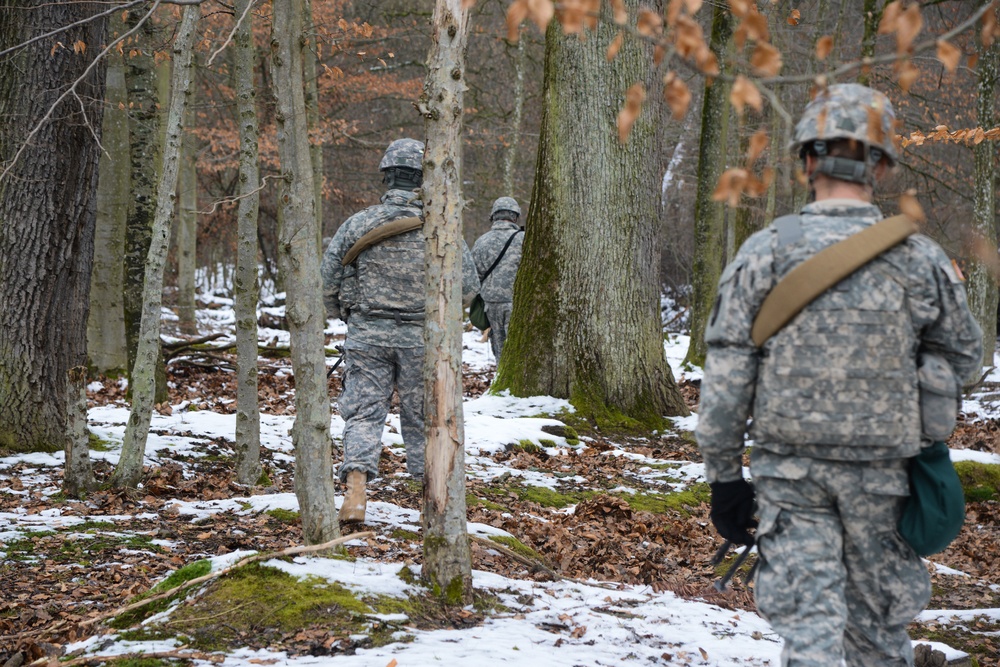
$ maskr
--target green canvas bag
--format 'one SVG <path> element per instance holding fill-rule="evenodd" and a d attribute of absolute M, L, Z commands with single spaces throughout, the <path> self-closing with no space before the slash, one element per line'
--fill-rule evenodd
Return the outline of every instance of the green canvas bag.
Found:
<path fill-rule="evenodd" d="M 943 551 L 958 536 L 965 519 L 965 499 L 960 480 L 950 459 L 948 447 L 944 442 L 937 441 L 909 461 L 910 495 L 906 502 L 898 527 L 901 535 L 920 557 Z"/>
<path fill-rule="evenodd" d="M 485 303 L 481 295 L 477 293 L 470 305 L 469 311 L 471 324 L 481 331 L 484 331 L 491 326 L 485 311 Z M 513 241 L 516 235 L 524 231 L 519 229 L 510 236 L 492 265 L 486 271 L 481 278 L 482 283 L 489 276 L 498 265 Z"/>

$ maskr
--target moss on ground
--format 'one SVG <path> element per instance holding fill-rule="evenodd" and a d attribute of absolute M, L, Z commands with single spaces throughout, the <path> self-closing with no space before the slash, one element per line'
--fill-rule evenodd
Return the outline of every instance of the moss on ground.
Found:
<path fill-rule="evenodd" d="M 400 528 L 395 528 L 390 534 L 392 538 L 412 542 L 420 542 L 422 539 L 419 533 L 418 533 Z"/>
<path fill-rule="evenodd" d="M 468 508 L 482 507 L 493 511 L 504 512 L 510 511 L 507 507 L 487 499 L 479 497 L 471 493 L 466 493 L 466 504 Z"/>
<path fill-rule="evenodd" d="M 207 560 L 200 560 L 189 564 L 172 573 L 165 579 L 157 584 L 146 593 L 140 595 L 132 602 L 137 602 L 141 600 L 175 588 L 186 582 L 208 574 L 211 570 L 211 562 Z M 150 602 L 149 604 L 129 612 L 120 615 L 111 620 L 109 625 L 114 628 L 121 629 L 128 628 L 137 624 L 155 614 L 165 610 L 176 600 L 183 598 L 192 591 L 188 589 L 167 598 Z"/>
<path fill-rule="evenodd" d="M 705 483 L 696 483 L 680 491 L 663 494 L 652 493 L 616 494 L 627 502 L 633 510 L 657 513 L 664 513 L 668 511 L 676 511 L 686 516 L 690 515 L 692 509 L 709 502 L 711 498 L 710 487 Z"/>
<path fill-rule="evenodd" d="M 1000 465 L 994 464 L 987 464 L 971 461 L 958 461 L 954 465 L 963 486 L 967 502 L 976 502 L 1000 499 Z"/>
<path fill-rule="evenodd" d="M 276 508 L 266 511 L 265 513 L 283 523 L 291 525 L 299 524 L 300 518 L 299 512 L 280 508 Z"/>
<path fill-rule="evenodd" d="M 909 633 L 912 639 L 939 642 L 969 654 L 973 667 L 997 664 L 998 653 L 995 648 L 991 649 L 984 643 L 983 638 L 1000 633 L 1000 623 L 984 615 L 976 617 L 972 620 L 962 621 L 958 624 L 948 625 L 913 623 L 909 628 Z"/>
<path fill-rule="evenodd" d="M 501 545 L 520 555 L 543 564 L 545 563 L 544 559 L 539 553 L 516 538 L 512 536 L 490 535 L 489 540 Z"/>
<path fill-rule="evenodd" d="M 88 435 L 89 449 L 95 451 L 107 452 L 118 448 L 112 441 L 101 438 L 91 431 L 88 431 Z"/>
<path fill-rule="evenodd" d="M 546 487 L 534 486 L 522 487 L 517 491 L 520 501 L 533 502 L 546 507 L 551 507 L 560 509 L 597 495 L 595 491 L 557 491 Z"/>

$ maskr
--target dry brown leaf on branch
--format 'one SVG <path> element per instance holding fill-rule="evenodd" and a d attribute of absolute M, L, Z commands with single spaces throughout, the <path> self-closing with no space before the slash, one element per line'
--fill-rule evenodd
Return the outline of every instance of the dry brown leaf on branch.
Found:
<path fill-rule="evenodd" d="M 462 0 L 462 9 L 466 9 L 466 10 L 471 8 L 475 5 L 476 1 L 477 0 Z"/>
<path fill-rule="evenodd" d="M 763 105 L 763 100 L 760 92 L 754 83 L 745 76 L 739 74 L 734 82 L 730 94 L 730 102 L 736 110 L 738 114 L 742 116 L 747 105 L 761 112 Z"/>
<path fill-rule="evenodd" d="M 526 0 L 517 0 L 510 5 L 506 17 L 507 37 L 507 41 L 514 43 L 518 41 L 520 34 L 520 24 L 528 15 L 528 6 Z"/>
<path fill-rule="evenodd" d="M 960 49 L 954 45 L 944 40 L 937 40 L 937 57 L 942 62 L 949 73 L 954 73 L 959 63 L 962 54 Z"/>
<path fill-rule="evenodd" d="M 653 56 L 653 60 L 654 64 L 658 66 L 663 60 L 666 55 L 667 51 L 663 44 L 657 44 L 654 48 Z"/>
<path fill-rule="evenodd" d="M 760 129 L 750 138 L 747 154 L 747 167 L 751 166 L 760 156 L 768 146 L 769 142 L 769 137 L 766 129 Z"/>
<path fill-rule="evenodd" d="M 751 10 L 751 6 L 753 6 L 753 0 L 728 0 L 728 3 L 734 16 L 741 19 L 746 17 Z"/>
<path fill-rule="evenodd" d="M 657 13 L 648 9 L 643 9 L 639 12 L 636 29 L 642 36 L 650 37 L 662 33 L 662 17 Z"/>
<path fill-rule="evenodd" d="M 913 42 L 922 29 L 923 20 L 918 3 L 913 3 L 904 9 L 896 23 L 897 53 L 901 55 L 910 51 Z"/>
<path fill-rule="evenodd" d="M 751 57 L 751 65 L 755 73 L 765 76 L 776 76 L 780 71 L 782 67 L 782 59 L 780 51 L 770 44 L 761 42 L 757 44 Z"/>
<path fill-rule="evenodd" d="M 699 11 L 703 3 L 703 0 L 684 0 L 684 5 L 689 14 L 693 15 Z"/>
<path fill-rule="evenodd" d="M 677 76 L 675 72 L 671 71 L 664 77 L 664 96 L 667 103 L 671 109 L 674 119 L 679 120 L 685 116 L 689 107 L 692 98 L 692 94 L 686 84 Z"/>
<path fill-rule="evenodd" d="M 982 18 L 981 39 L 984 47 L 989 48 L 997 37 L 1000 37 L 1000 26 L 997 21 L 996 12 L 997 3 L 994 2 L 992 8 L 985 13 Z"/>
<path fill-rule="evenodd" d="M 754 9 L 748 15 L 740 24 L 737 28 L 734 35 L 734 40 L 739 48 L 743 48 L 747 39 L 766 42 L 769 38 L 769 32 L 766 18 Z"/>
<path fill-rule="evenodd" d="M 607 49 L 606 58 L 609 62 L 614 60 L 622 45 L 624 37 L 622 32 L 620 30 L 614 38 Z"/>
<path fill-rule="evenodd" d="M 895 0 L 884 7 L 881 19 L 878 28 L 878 34 L 890 34 L 896 31 L 896 23 L 899 18 L 903 8 L 900 0 Z"/>
<path fill-rule="evenodd" d="M 627 139 L 636 120 L 640 115 L 642 108 L 642 103 L 645 99 L 646 93 L 642 83 L 636 83 L 629 88 L 626 92 L 625 104 L 618 116 L 617 123 L 620 141 L 624 143 Z"/>
<path fill-rule="evenodd" d="M 901 89 L 904 93 L 908 93 L 909 90 L 919 77 L 919 70 L 908 60 L 898 63 L 896 67 L 897 73 L 897 79 Z"/>
<path fill-rule="evenodd" d="M 926 216 L 916 196 L 916 190 L 910 189 L 903 193 L 899 199 L 899 207 L 901 212 L 911 218 L 919 222 L 926 221 Z"/>
<path fill-rule="evenodd" d="M 87 48 L 86 43 L 81 40 L 76 40 L 73 45 L 73 49 L 74 53 L 81 54 L 85 53 Z"/>
<path fill-rule="evenodd" d="M 879 145 L 884 144 L 886 137 L 882 125 L 884 110 L 879 107 L 867 107 L 868 124 L 867 137 L 870 144 Z"/>
<path fill-rule="evenodd" d="M 678 17 L 683 6 L 683 0 L 670 0 L 665 15 L 666 24 L 671 27 L 675 27 Z"/>
<path fill-rule="evenodd" d="M 825 35 L 818 40 L 816 46 L 816 58 L 819 60 L 826 60 L 832 51 L 834 43 L 833 37 L 829 35 Z"/>
<path fill-rule="evenodd" d="M 628 19 L 628 15 L 624 0 L 611 0 L 611 3 L 613 11 L 613 18 L 616 23 L 620 25 L 625 24 Z"/>
<path fill-rule="evenodd" d="M 773 178 L 774 172 L 773 168 L 767 168 L 762 171 L 762 176 L 759 180 L 751 174 L 745 186 L 745 193 L 752 197 L 760 197 L 766 193 Z"/>
<path fill-rule="evenodd" d="M 692 18 L 685 16 L 681 16 L 677 18 L 674 32 L 675 38 L 675 45 L 678 55 L 685 58 L 690 58 L 696 55 L 701 49 L 708 48 L 703 36 L 702 28 Z"/>
<path fill-rule="evenodd" d="M 968 56 L 966 62 L 966 66 L 970 69 L 974 69 L 978 61 L 978 54 L 973 53 Z"/>
<path fill-rule="evenodd" d="M 718 76 L 720 72 L 718 64 L 718 60 L 714 52 L 706 45 L 695 54 L 695 62 L 700 71 L 708 77 L 713 77 Z"/>
<path fill-rule="evenodd" d="M 749 177 L 749 173 L 745 169 L 739 168 L 730 168 L 723 173 L 720 177 L 716 188 L 712 196 L 713 201 L 724 201 L 731 207 L 738 205 L 740 197 Z"/>
<path fill-rule="evenodd" d="M 789 24 L 787 25 L 795 26 L 799 25 L 801 17 L 800 9 L 793 9 L 785 21 Z"/>
<path fill-rule="evenodd" d="M 544 33 L 555 12 L 555 8 L 552 0 L 527 0 L 529 18 L 534 22 L 540 31 Z"/>

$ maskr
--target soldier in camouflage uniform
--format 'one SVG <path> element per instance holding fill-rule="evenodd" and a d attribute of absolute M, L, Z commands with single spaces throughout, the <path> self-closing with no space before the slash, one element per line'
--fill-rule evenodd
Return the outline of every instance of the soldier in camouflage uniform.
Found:
<path fill-rule="evenodd" d="M 874 181 L 896 162 L 893 109 L 885 95 L 858 84 L 832 85 L 810 103 L 796 129 L 795 141 L 816 198 L 797 215 L 786 216 L 747 240 L 722 275 L 705 337 L 709 349 L 704 371 L 697 437 L 712 490 L 712 520 L 722 537 L 750 546 L 755 525 L 760 564 L 755 588 L 758 609 L 784 641 L 783 666 L 905 667 L 914 663 L 906 626 L 930 599 L 929 578 L 923 563 L 896 530 L 908 489 L 908 462 L 923 446 L 918 401 L 917 353 L 940 356 L 955 388 L 981 366 L 981 332 L 969 310 L 960 276 L 940 247 L 925 236 L 915 234 L 866 265 L 816 299 L 758 349 L 750 338 L 753 321 L 767 293 L 793 268 L 822 249 L 876 223 L 883 215 L 871 202 Z M 752 486 L 743 479 L 744 434 L 750 415 Z M 754 518 L 754 491 L 759 523 Z"/>
<path fill-rule="evenodd" d="M 392 236 L 364 250 L 347 266 L 341 265 L 346 252 L 366 233 L 392 220 L 423 215 L 419 191 L 422 181 L 423 143 L 409 138 L 392 141 L 379 165 L 387 190 L 378 203 L 352 216 L 340 226 L 324 254 L 321 271 L 324 285 L 324 299 L 328 316 L 347 321 L 346 362 L 339 408 L 346 423 L 343 436 L 344 460 L 338 475 L 349 487 L 340 514 L 341 521 L 363 521 L 365 510 L 364 484 L 377 474 L 383 428 L 394 388 L 399 395 L 401 430 L 405 446 L 408 473 L 419 479 L 423 476 L 425 443 L 423 413 L 424 307 L 425 298 L 424 235 L 420 228 Z M 463 297 L 468 304 L 480 287 L 471 253 L 463 241 Z"/>
<path fill-rule="evenodd" d="M 490 322 L 489 337 L 493 353 L 498 362 L 507 333 L 512 310 L 513 289 L 515 277 L 521 260 L 523 239 L 522 229 L 517 225 L 521 210 L 516 200 L 510 197 L 500 197 L 493 203 L 491 214 L 492 228 L 476 241 L 472 251 L 479 277 L 482 282 L 481 294 L 483 298 L 486 315 Z M 509 240 L 510 243 L 499 262 L 486 277 L 487 272 L 500 255 Z"/>

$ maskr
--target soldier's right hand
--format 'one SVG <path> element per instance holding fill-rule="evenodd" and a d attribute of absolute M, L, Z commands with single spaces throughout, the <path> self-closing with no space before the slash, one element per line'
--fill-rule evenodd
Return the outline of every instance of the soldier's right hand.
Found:
<path fill-rule="evenodd" d="M 755 494 L 753 486 L 743 479 L 730 482 L 717 482 L 710 484 L 712 493 L 710 517 L 719 534 L 724 538 L 734 543 L 750 546 L 754 544 L 754 537 L 747 531 L 757 527 L 757 520 L 753 517 L 755 504 Z"/>

